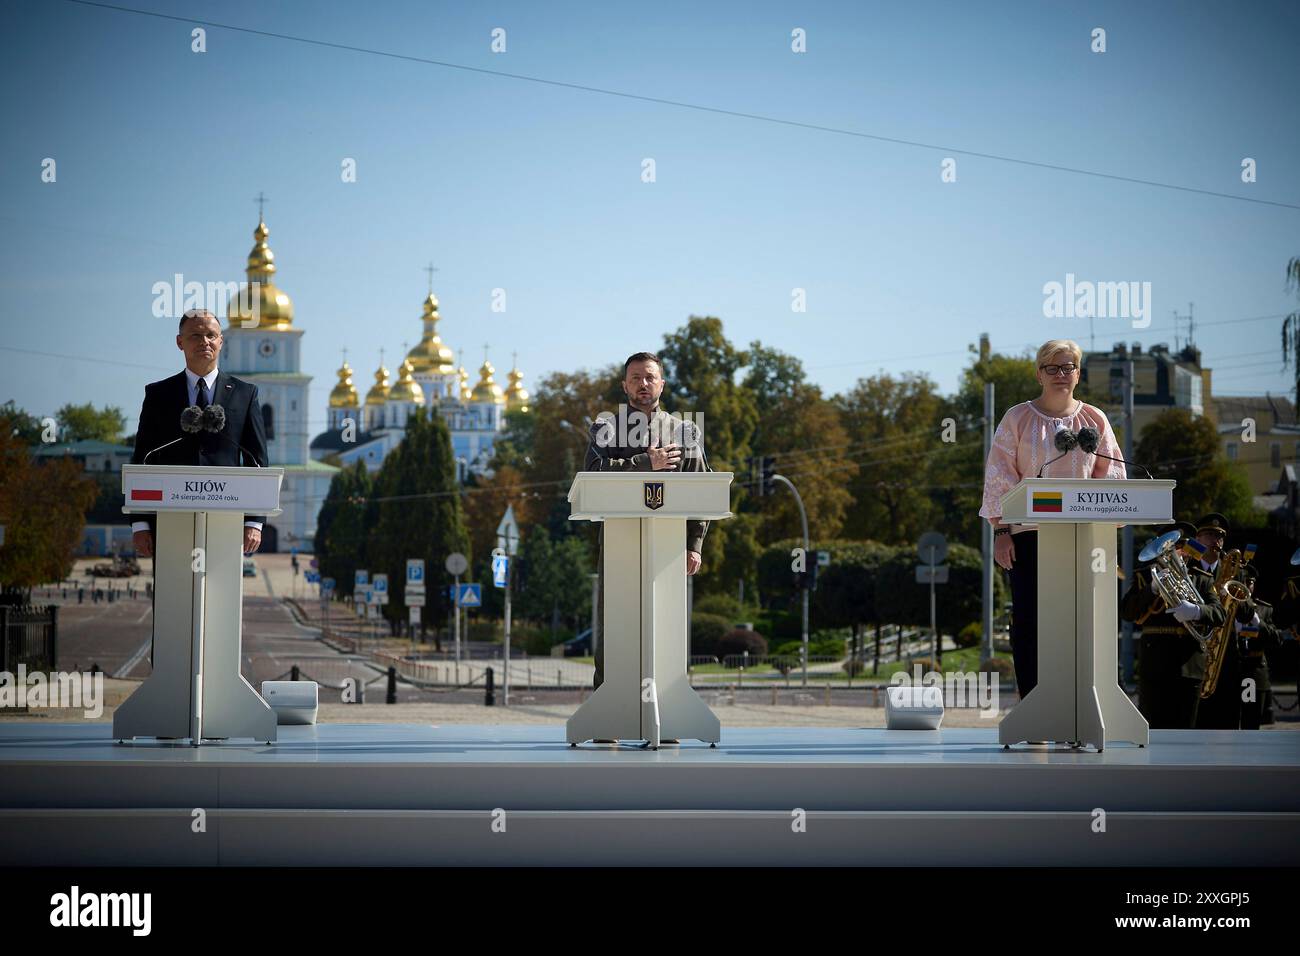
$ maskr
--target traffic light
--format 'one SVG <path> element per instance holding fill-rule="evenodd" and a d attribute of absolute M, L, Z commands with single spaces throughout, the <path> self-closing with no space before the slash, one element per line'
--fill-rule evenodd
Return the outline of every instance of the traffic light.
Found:
<path fill-rule="evenodd" d="M 759 488 L 759 495 L 769 495 L 775 493 L 774 478 L 776 471 L 776 459 L 772 456 L 763 456 L 761 463 L 761 470 Z"/>

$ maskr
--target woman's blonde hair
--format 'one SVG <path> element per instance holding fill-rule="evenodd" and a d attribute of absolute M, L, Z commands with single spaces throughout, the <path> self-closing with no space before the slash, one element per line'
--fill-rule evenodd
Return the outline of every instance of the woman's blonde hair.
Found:
<path fill-rule="evenodd" d="M 1075 342 L 1067 339 L 1053 339 L 1043 344 L 1038 351 L 1036 359 L 1036 368 L 1048 363 L 1052 356 L 1059 352 L 1064 351 L 1070 353 L 1074 364 L 1081 365 L 1082 355 L 1081 347 Z"/>

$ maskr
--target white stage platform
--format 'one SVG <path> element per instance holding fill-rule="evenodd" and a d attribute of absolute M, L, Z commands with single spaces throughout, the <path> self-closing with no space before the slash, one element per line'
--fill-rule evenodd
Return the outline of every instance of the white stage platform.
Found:
<path fill-rule="evenodd" d="M 108 724 L 3 723 L 0 731 L 0 865 L 93 866 L 101 865 L 304 866 L 333 865 L 791 865 L 1294 866 L 1300 862 L 1300 733 L 1256 731 L 1153 731 L 1148 749 L 1114 743 L 1101 754 L 1058 747 L 1000 748 L 996 727 L 928 732 L 813 728 L 724 728 L 717 750 L 694 741 L 653 752 L 633 745 L 568 747 L 563 727 L 363 724 L 279 728 L 278 743 L 116 744 Z M 806 812 L 806 832 L 793 830 L 796 808 Z M 202 810 L 207 832 L 194 832 L 195 810 Z"/>

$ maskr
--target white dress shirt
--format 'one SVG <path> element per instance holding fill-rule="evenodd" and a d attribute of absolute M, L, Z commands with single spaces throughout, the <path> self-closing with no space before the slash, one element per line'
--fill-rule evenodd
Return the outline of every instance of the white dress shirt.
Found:
<path fill-rule="evenodd" d="M 197 404 L 198 390 L 198 383 L 201 377 L 206 384 L 209 402 L 214 404 L 214 383 L 220 369 L 214 367 L 209 374 L 201 376 L 191 370 L 187 366 L 184 370 L 187 382 L 189 403 L 192 405 Z M 133 521 L 132 526 L 133 533 L 140 531 L 149 531 L 148 521 Z M 245 526 L 261 531 L 263 523 L 258 521 L 246 520 Z"/>
<path fill-rule="evenodd" d="M 208 375 L 200 376 L 186 367 L 185 372 L 188 388 L 188 398 L 191 405 L 197 404 L 198 390 L 198 382 L 201 377 L 206 384 L 209 402 L 214 402 L 213 387 L 219 371 L 215 366 Z"/>

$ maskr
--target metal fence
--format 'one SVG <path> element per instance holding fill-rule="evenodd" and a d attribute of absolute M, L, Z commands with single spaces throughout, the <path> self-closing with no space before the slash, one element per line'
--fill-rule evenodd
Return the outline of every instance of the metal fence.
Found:
<path fill-rule="evenodd" d="M 30 671 L 52 672 L 56 669 L 57 655 L 57 606 L 12 606 L 0 605 L 0 671 L 15 673 L 21 663 Z"/>

